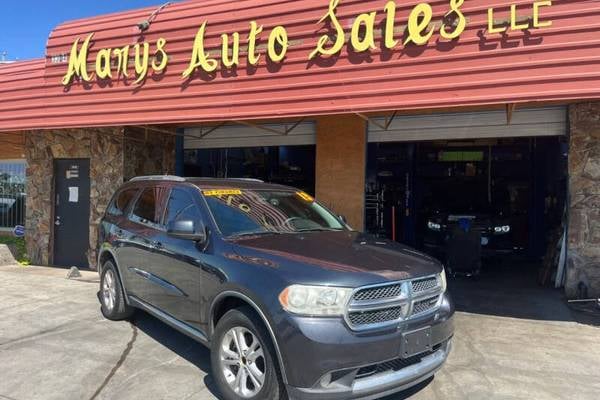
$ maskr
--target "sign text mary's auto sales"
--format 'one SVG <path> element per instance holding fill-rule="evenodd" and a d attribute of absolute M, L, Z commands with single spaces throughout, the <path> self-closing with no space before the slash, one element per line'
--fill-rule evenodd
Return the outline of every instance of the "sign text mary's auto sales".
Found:
<path fill-rule="evenodd" d="M 75 77 L 87 82 L 93 79 L 111 79 L 115 76 L 135 77 L 135 83 L 142 83 L 150 71 L 160 74 L 166 69 L 169 59 L 166 38 L 160 38 L 153 43 L 143 42 L 116 48 L 103 48 L 99 50 L 91 70 L 87 63 L 89 50 L 93 37 L 93 32 L 82 41 L 79 37 L 73 44 L 69 58 L 68 69 L 62 80 L 63 85 L 68 86 Z M 442 21 L 435 22 L 431 5 L 427 3 L 418 3 L 409 13 L 402 41 L 396 25 L 396 1 L 388 1 L 380 11 L 384 14 L 382 45 L 388 50 L 402 46 L 413 45 L 420 46 L 427 45 L 435 34 L 442 40 L 451 41 L 459 38 L 469 23 L 462 10 L 465 0 L 450 0 L 448 10 Z M 356 15 L 348 37 L 336 13 L 340 0 L 330 0 L 328 9 L 318 23 L 327 23 L 336 34 L 325 34 L 319 37 L 314 47 L 307 56 L 309 60 L 319 57 L 324 58 L 338 55 L 346 44 L 358 53 L 377 49 L 375 37 L 377 11 Z M 234 68 L 240 64 L 240 48 L 241 36 L 239 32 L 221 34 L 221 57 L 216 59 L 205 48 L 205 36 L 209 22 L 203 21 L 195 37 L 188 65 L 182 74 L 182 79 L 189 79 L 198 69 L 210 74 L 219 68 Z M 256 21 L 250 21 L 248 33 L 245 37 L 244 50 L 247 64 L 257 66 L 264 55 L 272 64 L 284 61 L 288 48 L 292 45 L 285 26 L 276 26 L 267 33 Z M 521 30 L 542 28 L 551 26 L 552 22 L 542 18 L 543 11 L 552 5 L 550 0 L 532 2 L 526 18 L 519 14 L 526 12 L 524 7 L 513 5 L 506 7 L 510 14 L 509 20 L 498 22 L 495 18 L 497 10 L 493 8 L 487 10 L 487 34 L 500 34 L 508 30 Z M 257 47 L 257 40 L 267 37 L 267 48 L 261 52 Z M 131 70 L 129 61 L 132 56 L 134 62 Z"/>

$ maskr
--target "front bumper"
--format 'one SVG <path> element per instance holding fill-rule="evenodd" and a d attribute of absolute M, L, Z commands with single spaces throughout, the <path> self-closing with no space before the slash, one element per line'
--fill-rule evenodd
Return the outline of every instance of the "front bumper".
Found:
<path fill-rule="evenodd" d="M 409 388 L 429 378 L 443 365 L 451 349 L 451 338 L 454 332 L 453 319 L 454 307 L 450 297 L 446 294 L 439 309 L 432 313 L 415 319 L 402 322 L 399 326 L 373 332 L 352 332 L 341 319 L 327 319 L 290 317 L 279 332 L 283 332 L 285 337 L 280 341 L 288 382 L 287 388 L 290 399 L 306 400 L 365 399 L 375 398 Z M 403 333 L 417 330 L 424 327 L 431 327 L 431 337 L 432 351 L 419 355 L 416 360 L 400 368 L 381 370 L 372 374 L 363 374 L 364 369 L 396 362 L 403 362 L 401 355 Z"/>

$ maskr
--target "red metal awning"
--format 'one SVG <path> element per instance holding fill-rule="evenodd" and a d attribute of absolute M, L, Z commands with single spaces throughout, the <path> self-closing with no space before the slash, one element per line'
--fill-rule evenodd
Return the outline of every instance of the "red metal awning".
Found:
<path fill-rule="evenodd" d="M 532 1 L 466 0 L 461 8 L 468 20 L 467 28 L 456 42 L 447 42 L 436 32 L 426 46 L 405 46 L 400 43 L 391 51 L 381 52 L 382 40 L 377 38 L 377 48 L 365 54 L 353 53 L 345 45 L 338 57 L 310 63 L 308 57 L 325 28 L 318 21 L 328 10 L 328 0 L 225 0 L 201 0 L 171 4 L 158 12 L 149 29 L 142 35 L 136 25 L 154 12 L 156 7 L 68 22 L 57 27 L 49 36 L 45 62 L 37 60 L 0 67 L 0 130 L 148 124 L 180 124 L 210 121 L 261 119 L 313 115 L 456 107 L 506 103 L 560 101 L 600 98 L 600 2 L 588 0 L 558 1 L 543 9 L 543 19 L 552 21 L 552 27 L 495 34 L 487 32 L 488 8 L 494 7 L 496 19 L 510 18 L 510 4 L 516 4 L 519 16 L 531 16 Z M 60 83 L 68 68 L 64 58 L 76 39 L 84 40 L 93 31 L 94 37 L 87 63 L 93 68 L 98 49 L 117 48 L 143 40 L 153 45 L 159 37 L 165 37 L 169 63 L 163 76 L 149 77 L 142 86 L 118 77 L 109 81 L 75 82 L 67 89 Z M 214 55 L 220 51 L 222 33 L 239 32 L 243 50 L 252 19 L 265 27 L 257 48 L 264 49 L 269 31 L 278 24 L 286 27 L 291 45 L 281 64 L 267 63 L 263 52 L 257 68 L 248 67 L 243 51 L 236 71 L 218 68 L 214 75 L 198 74 L 192 81 L 181 78 L 190 61 L 194 39 L 200 25 L 207 20 L 206 49 Z M 380 36 L 386 0 L 341 0 L 336 13 L 347 33 L 358 13 L 376 11 L 376 36 Z M 396 19 L 397 39 L 401 39 L 410 11 L 418 2 L 397 2 Z M 449 0 L 430 2 L 438 26 L 449 9 Z"/>

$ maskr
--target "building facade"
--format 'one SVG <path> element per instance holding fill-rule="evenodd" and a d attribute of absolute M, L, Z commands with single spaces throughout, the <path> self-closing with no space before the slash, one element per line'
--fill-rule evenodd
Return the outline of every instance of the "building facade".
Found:
<path fill-rule="evenodd" d="M 27 161 L 26 240 L 33 263 L 64 265 L 57 257 L 75 237 L 85 237 L 85 261 L 95 267 L 96 226 L 116 185 L 135 175 L 198 172 L 218 176 L 255 176 L 303 187 L 348 220 L 352 226 L 422 247 L 427 235 L 428 214 L 441 206 L 437 192 L 446 190 L 451 199 L 456 188 L 474 198 L 481 196 L 512 211 L 515 238 L 510 250 L 526 252 L 530 257 L 567 257 L 566 272 L 555 271 L 570 297 L 600 292 L 599 214 L 600 140 L 600 42 L 596 34 L 600 5 L 590 2 L 512 1 L 501 5 L 490 0 L 454 1 L 430 3 L 340 0 L 266 1 L 249 0 L 225 3 L 190 1 L 59 24 L 49 36 L 45 58 L 0 66 L 0 159 Z M 59 189 L 63 187 L 80 220 L 71 230 Z M 556 255 L 551 251 L 564 235 L 568 239 Z M 82 170 L 87 182 L 78 182 Z"/>

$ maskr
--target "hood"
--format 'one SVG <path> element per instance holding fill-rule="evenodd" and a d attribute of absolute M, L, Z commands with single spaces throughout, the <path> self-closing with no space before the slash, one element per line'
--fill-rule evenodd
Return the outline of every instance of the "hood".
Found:
<path fill-rule="evenodd" d="M 311 269 L 317 269 L 340 276 L 340 273 L 357 274 L 369 274 L 373 280 L 379 282 L 400 280 L 435 274 L 441 272 L 441 264 L 436 260 L 404 245 L 356 232 L 342 231 L 344 232 L 312 232 L 297 234 L 285 234 L 243 238 L 233 242 L 237 253 L 245 257 L 256 257 L 271 261 L 278 266 L 284 265 L 298 267 L 305 266 Z"/>

